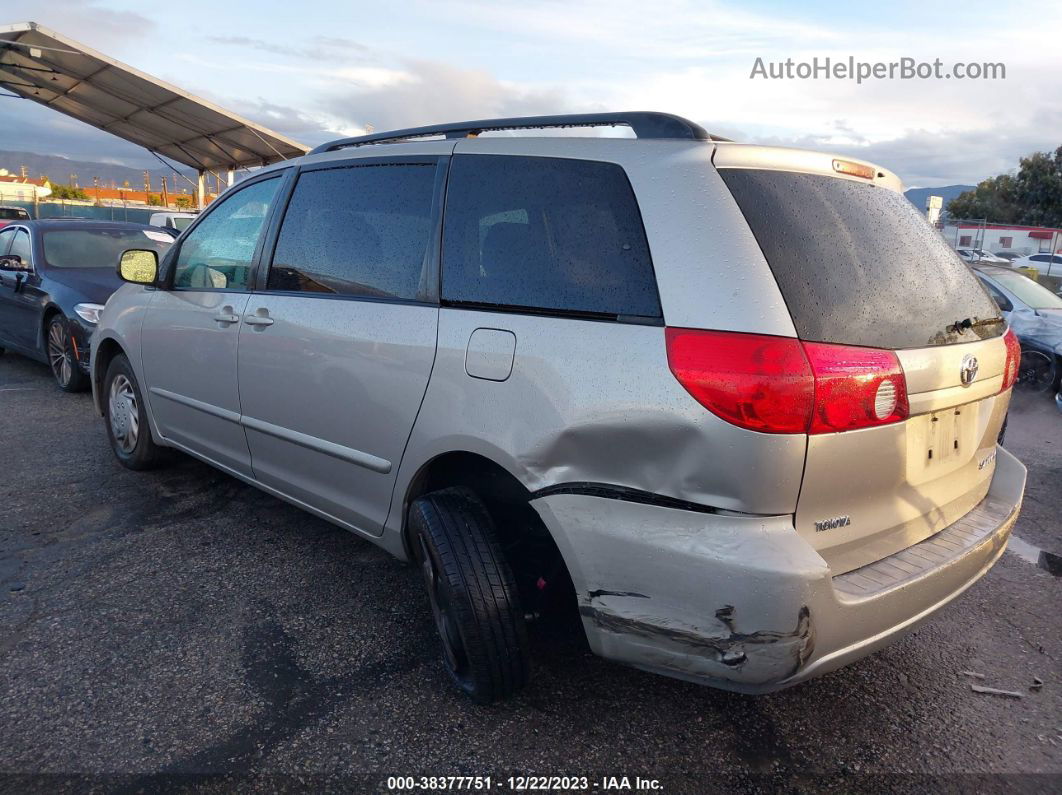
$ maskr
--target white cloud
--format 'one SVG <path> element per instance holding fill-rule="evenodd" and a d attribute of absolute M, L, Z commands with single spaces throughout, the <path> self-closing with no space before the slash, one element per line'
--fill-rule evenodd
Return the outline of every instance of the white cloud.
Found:
<path fill-rule="evenodd" d="M 132 11 L 108 8 L 105 0 L 46 0 L 4 0 L 2 7 L 4 17 L 0 22 L 7 23 L 33 21 L 76 39 L 89 39 L 97 49 L 105 47 L 114 47 L 132 40 L 143 40 L 146 35 L 154 32 L 156 26 L 154 21 L 142 14 Z"/>
<path fill-rule="evenodd" d="M 565 110 L 570 104 L 562 88 L 540 88 L 504 82 L 485 71 L 458 68 L 445 63 L 423 60 L 407 60 L 400 76 L 390 81 L 355 83 L 329 91 L 319 101 L 318 108 L 332 118 L 339 119 L 344 125 L 363 129 L 367 123 L 380 130 L 466 119 L 552 113 Z"/>

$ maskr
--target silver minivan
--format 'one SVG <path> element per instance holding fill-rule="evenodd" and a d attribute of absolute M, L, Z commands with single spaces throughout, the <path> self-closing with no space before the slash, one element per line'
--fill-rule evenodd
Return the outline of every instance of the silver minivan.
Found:
<path fill-rule="evenodd" d="M 173 447 L 364 537 L 421 568 L 447 669 L 459 687 L 480 703 L 509 696 L 528 679 L 527 623 L 561 609 L 578 610 L 589 644 L 599 655 L 645 669 L 749 693 L 773 691 L 844 665 L 896 639 L 971 586 L 1001 555 L 1021 504 L 1026 469 L 997 443 L 1018 365 L 1018 342 L 973 274 L 904 197 L 896 175 L 864 161 L 806 151 L 731 143 L 675 115 L 627 113 L 478 121 L 382 133 L 328 143 L 300 159 L 261 169 L 209 206 L 159 261 L 152 251 L 126 251 L 118 268 L 127 284 L 107 302 L 92 349 L 93 392 L 118 461 L 135 470 L 151 467 Z M 541 136 L 521 129 L 628 126 L 634 137 Z"/>

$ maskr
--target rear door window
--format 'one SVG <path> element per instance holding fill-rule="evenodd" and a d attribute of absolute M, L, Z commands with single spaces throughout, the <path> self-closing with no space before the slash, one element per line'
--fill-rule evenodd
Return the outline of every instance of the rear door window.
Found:
<path fill-rule="evenodd" d="M 1002 311 L 1008 312 L 1013 310 L 1013 306 L 1009 299 L 999 290 L 993 285 L 985 279 L 979 276 L 981 283 Z"/>
<path fill-rule="evenodd" d="M 770 170 L 723 168 L 719 171 L 738 203 L 773 272 L 801 339 L 891 349 L 913 348 L 965 342 L 1002 335 L 1006 329 L 999 310 L 968 267 L 904 196 L 889 189 L 835 177 Z M 969 319 L 971 327 L 960 332 L 955 324 Z"/>
<path fill-rule="evenodd" d="M 432 216 L 436 161 L 421 163 L 380 163 L 307 171 L 300 175 L 284 217 L 268 277 L 268 289 L 275 291 L 321 293 L 382 299 L 427 300 L 429 249 L 433 229 Z"/>
<path fill-rule="evenodd" d="M 449 178 L 444 222 L 442 296 L 445 303 L 505 310 L 525 310 L 605 319 L 656 320 L 661 312 L 649 249 L 637 203 L 625 173 L 620 166 L 603 162 L 519 156 L 458 155 L 453 158 Z"/>

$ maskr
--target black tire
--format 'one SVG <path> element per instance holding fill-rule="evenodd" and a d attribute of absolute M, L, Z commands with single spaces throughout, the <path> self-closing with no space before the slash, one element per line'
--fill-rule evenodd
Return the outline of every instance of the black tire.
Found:
<path fill-rule="evenodd" d="M 442 646 L 445 666 L 456 685 L 477 703 L 484 704 L 510 697 L 528 682 L 529 657 L 525 621 L 513 575 L 496 538 L 493 522 L 482 502 L 468 489 L 452 488 L 433 492 L 414 501 L 408 513 L 413 556 L 421 568 Z"/>
<path fill-rule="evenodd" d="M 81 369 L 74 351 L 67 319 L 61 314 L 57 313 L 50 318 L 45 329 L 45 350 L 51 370 L 58 386 L 66 392 L 81 392 L 89 387 L 89 379 Z"/>
<path fill-rule="evenodd" d="M 118 354 L 111 361 L 104 377 L 102 403 L 108 438 L 115 455 L 122 465 L 132 470 L 143 470 L 153 468 L 163 461 L 166 450 L 155 443 L 152 437 L 141 391 L 130 363 L 124 354 Z M 134 426 L 133 419 L 135 414 L 135 438 L 129 438 L 129 429 Z"/>

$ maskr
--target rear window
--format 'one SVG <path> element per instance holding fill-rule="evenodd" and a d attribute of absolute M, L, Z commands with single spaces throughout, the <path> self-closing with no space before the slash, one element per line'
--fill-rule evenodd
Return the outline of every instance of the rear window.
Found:
<path fill-rule="evenodd" d="M 104 268 L 115 269 L 122 253 L 128 249 L 153 249 L 161 255 L 172 244 L 172 237 L 161 231 L 129 229 L 68 229 L 47 231 L 43 234 L 44 254 L 47 264 L 55 268 Z"/>
<path fill-rule="evenodd" d="M 648 245 L 635 197 L 622 167 L 604 162 L 517 156 L 459 155 L 454 158 L 449 175 L 444 226 L 442 296 L 445 302 L 488 308 L 536 311 L 604 319 L 659 319 L 660 307 Z"/>
<path fill-rule="evenodd" d="M 719 169 L 746 218 L 774 274 L 800 337 L 805 340 L 898 349 L 967 342 L 1002 335 L 1006 328 L 997 307 L 968 268 L 906 198 L 892 190 L 828 176 L 750 169 Z M 968 319 L 972 325 L 963 332 L 956 331 L 955 324 Z"/>
<path fill-rule="evenodd" d="M 29 220 L 29 214 L 24 209 L 14 208 L 0 207 L 0 220 Z"/>

